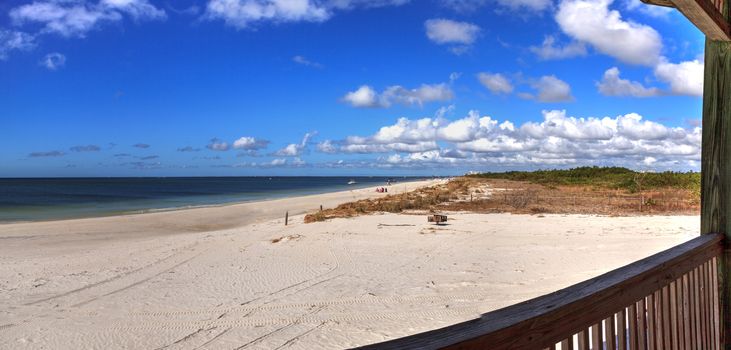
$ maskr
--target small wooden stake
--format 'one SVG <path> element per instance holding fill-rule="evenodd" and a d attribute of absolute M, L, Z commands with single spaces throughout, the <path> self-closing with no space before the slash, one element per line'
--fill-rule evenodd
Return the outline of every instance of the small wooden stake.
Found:
<path fill-rule="evenodd" d="M 285 226 L 289 225 L 288 224 L 288 210 L 285 214 Z"/>

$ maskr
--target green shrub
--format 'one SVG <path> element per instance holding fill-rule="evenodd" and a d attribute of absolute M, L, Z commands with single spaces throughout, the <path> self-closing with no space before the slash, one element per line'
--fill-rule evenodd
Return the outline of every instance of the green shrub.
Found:
<path fill-rule="evenodd" d="M 544 185 L 550 188 L 561 185 L 588 185 L 602 188 L 621 189 L 633 192 L 638 191 L 640 186 L 644 190 L 660 188 L 674 188 L 690 190 L 700 195 L 700 172 L 674 172 L 670 171 L 654 173 L 642 173 L 621 167 L 581 167 L 563 170 L 539 170 L 530 172 L 520 171 L 514 171 L 498 173 L 485 173 L 470 175 L 468 177 L 525 181 Z"/>

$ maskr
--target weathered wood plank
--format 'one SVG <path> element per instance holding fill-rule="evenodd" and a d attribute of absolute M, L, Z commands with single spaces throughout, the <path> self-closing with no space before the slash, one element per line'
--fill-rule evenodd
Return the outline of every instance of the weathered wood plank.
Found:
<path fill-rule="evenodd" d="M 697 275 L 699 283 L 699 302 L 700 306 L 699 308 L 701 320 L 701 343 L 704 349 L 709 349 L 708 338 L 707 308 L 706 299 L 706 291 L 707 289 L 705 276 L 704 271 L 704 265 L 700 265 L 697 270 Z"/>
<path fill-rule="evenodd" d="M 600 322 L 599 324 L 595 324 L 590 327 L 590 333 L 591 346 L 592 350 L 597 349 L 601 349 L 603 348 L 602 343 L 603 345 L 601 331 L 602 328 Z"/>
<path fill-rule="evenodd" d="M 683 301 L 683 327 L 684 349 L 692 350 L 692 326 L 690 313 L 690 301 L 689 278 L 688 274 L 682 277 Z"/>
<path fill-rule="evenodd" d="M 701 165 L 701 233 L 726 232 L 727 242 L 731 242 L 731 223 L 728 219 L 731 215 L 731 196 L 730 190 L 731 168 L 729 160 L 731 156 L 731 104 L 728 99 L 731 94 L 731 43 L 707 39 L 705 47 L 703 113 Z M 718 268 L 717 275 L 719 292 L 719 324 L 721 344 L 731 343 L 731 284 L 729 264 L 729 254 L 727 250 L 717 262 Z"/>
<path fill-rule="evenodd" d="M 719 298 L 718 270 L 719 259 L 714 257 L 711 265 L 712 271 L 711 275 L 712 281 L 712 289 L 714 305 L 713 304 L 714 316 L 714 331 L 715 349 L 721 349 L 721 340 L 719 314 L 720 309 Z"/>
<path fill-rule="evenodd" d="M 713 303 L 711 299 L 712 297 L 711 289 L 710 268 L 710 260 L 702 266 L 704 278 L 704 293 L 706 313 L 707 339 L 707 343 L 708 349 L 714 349 L 713 330 L 713 311 L 712 307 Z"/>
<path fill-rule="evenodd" d="M 637 318 L 638 334 L 638 350 L 645 350 L 648 348 L 647 343 L 647 334 L 646 311 L 646 302 L 644 298 L 636 303 L 637 308 L 637 312 L 636 314 Z"/>
<path fill-rule="evenodd" d="M 617 349 L 622 350 L 627 350 L 627 319 L 626 315 L 625 308 L 623 308 L 616 314 L 617 324 Z"/>
<path fill-rule="evenodd" d="M 608 349 L 616 349 L 616 341 L 615 335 L 616 331 L 615 329 L 614 314 L 604 320 L 604 331 L 605 347 Z"/>
<path fill-rule="evenodd" d="M 589 334 L 587 329 L 583 329 L 582 331 L 578 333 L 578 349 L 581 350 L 590 350 L 590 345 Z"/>
<path fill-rule="evenodd" d="M 654 5 L 668 7 L 675 7 L 671 0 L 640 0 L 643 2 L 650 5 Z"/>
<path fill-rule="evenodd" d="M 480 318 L 420 334 L 364 347 L 369 348 L 419 348 L 426 349 L 450 347 L 455 348 L 531 349 L 548 347 L 581 330 L 588 324 L 598 323 L 602 319 L 616 311 L 617 306 L 627 305 L 667 285 L 700 264 L 721 253 L 722 235 L 703 235 L 685 243 L 603 275 L 550 294 L 498 310 L 484 314 Z"/>
<path fill-rule="evenodd" d="M 714 3 L 708 0 L 671 0 L 676 8 L 684 15 L 702 32 L 710 39 L 715 40 L 731 40 L 731 33 L 729 24 L 722 12 L 718 9 Z"/>
<path fill-rule="evenodd" d="M 668 299 L 670 310 L 669 321 L 672 349 L 679 349 L 678 334 L 678 311 L 677 304 L 678 296 L 676 290 L 676 280 L 668 286 L 669 292 L 669 299 Z"/>
<path fill-rule="evenodd" d="M 662 295 L 660 290 L 658 290 L 653 293 L 653 300 L 654 306 L 653 310 L 655 315 L 654 324 L 655 328 L 654 337 L 656 346 L 655 349 L 660 350 L 665 350 L 663 339 L 662 304 Z"/>
<path fill-rule="evenodd" d="M 660 292 L 661 296 L 662 329 L 663 349 L 672 349 L 672 337 L 670 307 L 670 303 L 669 286 L 665 286 Z"/>
<path fill-rule="evenodd" d="M 683 304 L 684 296 L 682 282 L 683 281 L 682 277 L 675 281 L 676 293 L 676 308 L 677 312 L 676 317 L 676 321 L 678 341 L 678 349 L 684 350 L 686 349 L 685 344 L 684 334 L 685 330 Z"/>
<path fill-rule="evenodd" d="M 628 307 L 627 312 L 629 336 L 628 335 L 629 344 L 628 348 L 632 350 L 638 349 L 638 336 L 637 307 L 637 303 L 633 303 L 632 305 Z"/>
<path fill-rule="evenodd" d="M 647 296 L 646 300 L 647 308 L 647 338 L 648 350 L 654 350 L 658 349 L 657 346 L 657 329 L 656 325 L 657 321 L 657 314 L 655 310 L 655 302 L 654 293 Z"/>
<path fill-rule="evenodd" d="M 694 301 L 695 305 L 693 309 L 696 319 L 696 345 L 699 349 L 703 347 L 703 336 L 704 332 L 702 325 L 703 325 L 701 309 L 702 309 L 701 300 L 701 282 L 698 273 L 698 269 L 694 269 L 691 273 L 691 276 L 694 282 Z"/>

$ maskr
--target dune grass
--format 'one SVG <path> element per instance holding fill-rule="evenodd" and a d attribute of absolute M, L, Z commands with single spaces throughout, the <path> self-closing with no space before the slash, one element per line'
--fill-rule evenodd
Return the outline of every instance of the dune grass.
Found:
<path fill-rule="evenodd" d="M 499 173 L 485 173 L 459 177 L 447 182 L 405 193 L 388 195 L 380 198 L 355 201 L 306 215 L 305 223 L 382 212 L 397 213 L 413 211 L 421 212 L 462 211 L 485 213 L 506 212 L 527 214 L 544 213 L 622 215 L 693 213 L 699 211 L 700 187 L 700 172 L 676 172 L 642 173 L 619 167 L 580 167 L 566 170 L 515 171 Z"/>
<path fill-rule="evenodd" d="M 304 219 L 306 223 L 321 221 L 339 217 L 348 217 L 377 212 L 401 213 L 406 210 L 430 210 L 440 204 L 449 202 L 458 198 L 469 194 L 474 182 L 480 181 L 466 178 L 458 178 L 446 183 L 418 189 L 407 193 L 389 195 L 381 198 L 373 199 L 368 199 L 342 204 L 334 208 L 324 210 L 306 215 Z"/>
<path fill-rule="evenodd" d="M 572 185 L 593 186 L 599 188 L 625 190 L 632 193 L 642 190 L 647 190 L 663 188 L 667 188 L 688 190 L 694 193 L 700 194 L 700 182 L 701 178 L 699 172 L 673 172 L 669 171 L 652 173 L 648 172 L 641 173 L 622 167 L 579 167 L 571 169 L 561 170 L 515 171 L 496 173 L 482 173 L 467 176 L 472 178 L 495 179 L 501 179 L 517 181 L 524 181 L 547 186 L 561 186 Z"/>

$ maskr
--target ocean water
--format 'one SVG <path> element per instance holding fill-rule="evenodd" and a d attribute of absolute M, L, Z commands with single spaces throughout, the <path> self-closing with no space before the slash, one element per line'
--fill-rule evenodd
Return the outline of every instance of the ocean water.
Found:
<path fill-rule="evenodd" d="M 389 179 L 401 182 L 418 180 L 420 178 L 352 177 L 165 177 L 158 178 L 0 178 L 0 222 L 49 220 L 137 213 L 150 211 L 175 209 L 271 199 L 338 191 L 382 185 Z M 355 180 L 358 184 L 348 185 L 349 180 Z"/>

